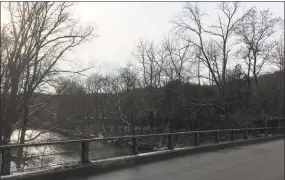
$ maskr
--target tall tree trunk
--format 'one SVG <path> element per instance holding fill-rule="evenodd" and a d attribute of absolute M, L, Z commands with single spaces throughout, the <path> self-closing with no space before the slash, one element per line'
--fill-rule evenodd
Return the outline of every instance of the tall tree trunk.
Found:
<path fill-rule="evenodd" d="M 198 85 L 200 86 L 201 85 L 200 78 L 200 61 L 198 59 Z"/>
<path fill-rule="evenodd" d="M 7 111 L 3 121 L 3 126 L 2 137 L 3 135 L 2 145 L 6 145 L 10 144 L 10 139 L 12 134 L 13 128 L 13 126 L 17 119 L 19 112 L 16 111 L 17 107 L 17 103 L 18 85 L 18 74 L 19 74 L 16 70 L 16 64 L 12 61 L 10 65 L 11 77 L 11 95 L 7 98 L 9 98 L 9 100 L 7 104 Z M 5 158 L 1 161 L 3 161 L 4 166 L 1 167 L 4 174 L 5 175 L 10 174 L 10 170 L 11 164 L 10 165 L 11 159 L 11 149 L 6 149 L 6 151 L 2 152 L 2 158 Z"/>
<path fill-rule="evenodd" d="M 247 87 L 246 102 L 246 106 L 245 104 L 246 112 L 246 125 L 248 121 L 249 123 L 250 117 L 250 100 L 251 84 L 250 78 L 251 64 L 251 59 L 252 58 L 248 57 L 249 63 L 248 62 L 247 77 Z"/>
<path fill-rule="evenodd" d="M 22 123 L 20 139 L 20 144 L 24 144 L 25 142 L 25 138 L 27 127 L 29 111 L 28 103 L 27 98 L 25 98 L 24 103 L 24 118 Z M 18 170 L 20 170 L 22 161 L 23 159 L 23 148 L 21 147 L 19 147 L 17 153 L 16 162 L 16 166 Z"/>

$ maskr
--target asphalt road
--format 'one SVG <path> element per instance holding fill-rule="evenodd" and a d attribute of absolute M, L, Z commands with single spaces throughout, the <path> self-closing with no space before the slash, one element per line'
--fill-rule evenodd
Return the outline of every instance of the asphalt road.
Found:
<path fill-rule="evenodd" d="M 122 170 L 115 171 L 108 173 L 99 175 L 91 176 L 87 178 L 80 178 L 80 180 L 161 180 L 208 180 L 280 180 L 284 180 L 284 140 L 277 140 L 275 141 L 253 145 L 221 150 L 219 151 L 187 156 L 158 162 L 139 166 Z"/>

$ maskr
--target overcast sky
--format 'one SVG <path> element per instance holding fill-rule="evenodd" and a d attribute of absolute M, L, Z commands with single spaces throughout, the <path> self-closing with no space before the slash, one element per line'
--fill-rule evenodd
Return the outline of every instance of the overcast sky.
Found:
<path fill-rule="evenodd" d="M 72 53 L 71 58 L 73 58 L 83 66 L 87 66 L 90 64 L 95 64 L 103 69 L 103 71 L 109 71 L 119 66 L 124 65 L 127 60 L 132 58 L 131 54 L 134 49 L 136 43 L 139 38 L 143 37 L 149 40 L 160 41 L 170 31 L 172 26 L 170 21 L 175 15 L 181 11 L 185 2 L 122 2 L 78 2 L 74 8 L 73 15 L 77 18 L 79 18 L 82 24 L 91 23 L 96 24 L 98 37 L 92 40 L 92 42 L 84 44 L 77 48 Z M 276 16 L 284 17 L 284 2 L 244 2 L 242 8 L 243 9 L 254 5 L 259 9 L 268 9 Z M 204 2 L 200 4 L 201 10 L 209 15 L 206 21 L 213 21 L 213 16 L 215 19 L 214 11 L 217 6 L 215 2 Z"/>
<path fill-rule="evenodd" d="M 74 51 L 74 57 L 85 65 L 90 63 L 100 65 L 100 67 L 108 71 L 121 65 L 124 65 L 127 60 L 132 58 L 131 54 L 134 49 L 135 44 L 140 37 L 143 37 L 150 40 L 159 41 L 170 31 L 172 27 L 170 21 L 175 15 L 181 11 L 183 6 L 186 3 L 178 2 L 120 2 L 116 3 L 110 2 L 79 2 L 75 7 L 74 15 L 80 19 L 84 23 L 95 23 L 97 27 L 97 33 L 99 37 L 94 39 L 91 43 L 82 45 Z M 268 9 L 276 16 L 284 17 L 284 2 L 243 2 L 242 9 L 255 5 L 259 9 Z M 209 16 L 208 20 L 212 20 L 212 15 L 216 7 L 216 2 L 202 2 L 200 7 L 202 11 L 206 12 Z"/>

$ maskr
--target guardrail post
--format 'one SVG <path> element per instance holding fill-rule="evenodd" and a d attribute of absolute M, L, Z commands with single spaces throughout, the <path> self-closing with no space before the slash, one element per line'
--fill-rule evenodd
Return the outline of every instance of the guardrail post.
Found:
<path fill-rule="evenodd" d="M 244 139 L 248 139 L 248 130 L 246 129 L 243 130 L 244 135 Z"/>
<path fill-rule="evenodd" d="M 132 154 L 134 155 L 138 154 L 137 144 L 136 139 L 134 136 L 132 139 Z"/>
<path fill-rule="evenodd" d="M 256 137 L 259 137 L 259 131 L 260 130 L 256 129 Z"/>
<path fill-rule="evenodd" d="M 197 146 L 199 145 L 199 134 L 200 133 L 196 132 L 194 134 L 194 145 Z"/>
<path fill-rule="evenodd" d="M 274 126 L 273 129 L 272 135 L 275 136 L 276 134 L 276 128 Z"/>
<path fill-rule="evenodd" d="M 268 137 L 268 127 L 265 127 L 265 136 Z"/>
<path fill-rule="evenodd" d="M 268 130 L 268 122 L 269 121 L 265 120 L 265 137 L 268 137 L 268 133 L 269 135 Z"/>
<path fill-rule="evenodd" d="M 234 135 L 234 130 L 231 130 L 231 141 L 234 141 L 235 140 Z"/>
<path fill-rule="evenodd" d="M 89 160 L 89 141 L 82 141 L 81 156 L 81 162 L 83 163 L 87 163 L 91 162 Z"/>
<path fill-rule="evenodd" d="M 215 143 L 218 143 L 219 141 L 219 131 L 215 131 Z"/>
<path fill-rule="evenodd" d="M 173 149 L 172 142 L 172 137 L 170 133 L 167 137 L 168 137 L 168 141 L 167 142 L 168 148 L 169 150 Z"/>
<path fill-rule="evenodd" d="M 0 175 L 10 175 L 10 166 L 11 166 L 10 164 L 12 156 L 11 153 L 11 149 L 9 148 L 4 148 L 6 149 L 2 149 L 1 152 L 1 161 L 2 159 L 1 167 L 1 171 Z"/>

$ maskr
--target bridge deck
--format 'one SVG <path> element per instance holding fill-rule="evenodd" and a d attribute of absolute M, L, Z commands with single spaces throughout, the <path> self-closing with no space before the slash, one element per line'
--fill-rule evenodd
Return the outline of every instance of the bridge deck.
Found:
<path fill-rule="evenodd" d="M 183 180 L 206 180 L 204 179 L 213 180 L 239 180 L 243 179 L 256 180 L 284 180 L 284 140 L 277 140 L 275 141 L 260 144 L 221 150 L 217 152 L 211 152 L 177 158 L 139 166 L 122 170 L 114 171 L 109 173 L 93 176 L 86 178 L 79 178 L 83 180 L 159 180 L 157 179 L 172 180 L 176 179 Z"/>

